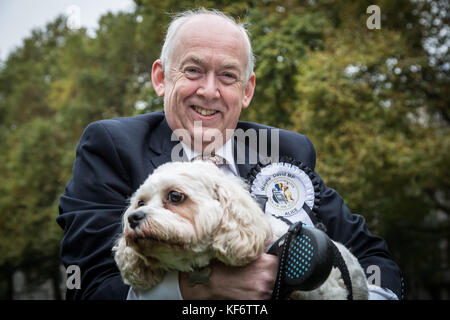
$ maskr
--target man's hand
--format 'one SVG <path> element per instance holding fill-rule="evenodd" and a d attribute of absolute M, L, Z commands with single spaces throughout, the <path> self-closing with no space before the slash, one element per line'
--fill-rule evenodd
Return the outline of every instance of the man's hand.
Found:
<path fill-rule="evenodd" d="M 231 267 L 216 261 L 211 263 L 211 267 L 212 271 L 209 284 L 208 285 L 198 284 L 193 286 L 189 285 L 188 278 L 188 274 L 180 272 L 179 285 L 180 283 L 180 289 L 183 299 L 224 299 L 247 300 L 261 300 L 270 299 L 275 282 L 278 268 L 278 257 L 263 253 L 259 258 L 248 265 L 243 267 Z"/>

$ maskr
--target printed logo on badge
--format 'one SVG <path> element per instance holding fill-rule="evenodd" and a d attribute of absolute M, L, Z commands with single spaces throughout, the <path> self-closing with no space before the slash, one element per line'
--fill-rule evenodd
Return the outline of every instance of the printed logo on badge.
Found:
<path fill-rule="evenodd" d="M 285 212 L 286 215 L 291 215 L 285 211 L 290 212 L 295 206 L 298 202 L 299 195 L 298 188 L 290 178 L 284 177 L 286 178 L 281 178 L 275 179 L 269 183 L 267 187 L 271 190 L 265 193 L 272 193 L 272 197 L 269 198 L 269 202 L 271 206 Z M 294 214 L 294 212 L 291 213 Z"/>
<path fill-rule="evenodd" d="M 286 218 L 293 223 L 301 221 L 314 223 L 314 211 L 317 211 L 318 206 L 320 199 L 320 191 L 319 184 L 312 170 L 298 161 L 288 158 L 282 162 L 263 165 L 259 164 L 250 171 L 249 178 L 251 185 L 251 195 L 256 198 L 259 197 L 266 197 L 265 212 L 276 217 Z"/>

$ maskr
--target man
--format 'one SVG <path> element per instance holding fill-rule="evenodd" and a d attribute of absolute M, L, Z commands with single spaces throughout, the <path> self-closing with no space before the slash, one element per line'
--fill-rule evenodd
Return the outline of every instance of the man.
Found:
<path fill-rule="evenodd" d="M 276 277 L 278 258 L 266 253 L 248 266 L 236 268 L 213 262 L 211 275 L 205 283 L 190 285 L 187 273 L 169 272 L 161 284 L 146 292 L 138 292 L 124 285 L 111 253 L 115 237 L 121 230 L 121 216 L 127 205 L 127 200 L 151 172 L 161 164 L 174 160 L 174 150 L 179 142 L 172 139 L 174 135 L 181 140 L 185 159 L 190 160 L 208 147 L 212 137 L 220 137 L 215 151 L 226 159 L 230 165 L 223 168 L 227 174 L 239 175 L 245 178 L 252 167 L 247 160 L 244 164 L 236 160 L 236 147 L 229 133 L 236 129 L 278 130 L 255 124 L 238 121 L 242 109 L 249 107 L 255 88 L 255 78 L 251 45 L 244 28 L 219 12 L 203 10 L 184 12 L 173 20 L 168 30 L 160 59 L 155 61 L 152 68 L 152 82 L 156 93 L 164 99 L 164 111 L 133 117 L 99 121 L 88 125 L 79 143 L 72 176 L 60 200 L 60 215 L 57 220 L 65 232 L 61 246 L 62 260 L 65 265 L 78 265 L 81 270 L 81 289 L 67 291 L 67 299 L 140 299 L 206 299 L 210 298 L 233 299 L 270 299 Z M 321 182 L 323 193 L 318 216 L 325 225 L 331 238 L 346 245 L 359 260 L 364 269 L 374 265 L 381 269 L 381 282 L 378 287 L 371 286 L 371 298 L 396 298 L 401 296 L 401 276 L 397 266 L 390 258 L 383 240 L 370 234 L 362 217 L 351 214 L 337 193 Z M 310 141 L 300 134 L 279 130 L 279 142 L 277 146 L 279 155 L 295 158 L 313 169 L 315 165 L 315 150 Z M 243 144 L 247 155 L 251 152 L 244 140 Z M 193 142 L 200 140 L 200 148 L 196 148 Z"/>

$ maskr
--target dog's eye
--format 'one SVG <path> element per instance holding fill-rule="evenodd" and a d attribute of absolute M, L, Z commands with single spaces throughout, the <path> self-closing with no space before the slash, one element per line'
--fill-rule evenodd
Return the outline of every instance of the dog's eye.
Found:
<path fill-rule="evenodd" d="M 143 200 L 139 200 L 137 206 L 137 207 L 141 207 L 145 205 L 145 201 Z"/>
<path fill-rule="evenodd" d="M 185 199 L 185 195 L 184 194 L 177 191 L 171 190 L 173 191 L 169 191 L 167 195 L 167 199 L 170 203 L 174 204 L 178 204 L 182 203 Z"/>

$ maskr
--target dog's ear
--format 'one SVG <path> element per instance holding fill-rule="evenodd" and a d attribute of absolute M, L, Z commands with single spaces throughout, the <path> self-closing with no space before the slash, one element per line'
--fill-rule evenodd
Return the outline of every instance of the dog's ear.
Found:
<path fill-rule="evenodd" d="M 271 227 L 268 222 L 264 217 L 264 213 L 256 202 L 246 190 L 237 184 L 227 180 L 218 182 L 215 187 L 215 191 L 218 199 L 223 209 L 223 216 L 218 227 L 218 229 L 214 236 L 213 245 L 218 259 L 228 265 L 239 266 L 247 264 L 257 258 L 263 253 L 266 240 L 271 239 L 272 235 Z"/>

